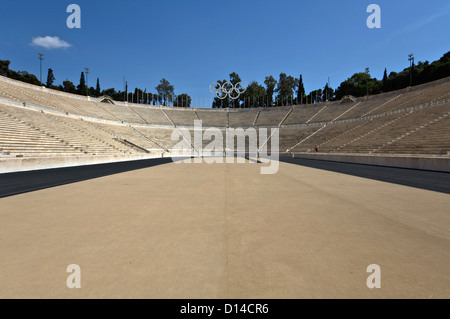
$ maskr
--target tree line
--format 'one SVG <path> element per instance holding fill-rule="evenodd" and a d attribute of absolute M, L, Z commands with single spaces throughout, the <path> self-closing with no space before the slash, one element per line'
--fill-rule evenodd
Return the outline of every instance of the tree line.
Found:
<path fill-rule="evenodd" d="M 334 91 L 326 84 L 323 90 L 315 90 L 306 95 L 302 76 L 301 74 L 298 79 L 281 72 L 277 81 L 272 75 L 265 77 L 264 85 L 260 84 L 256 81 L 252 81 L 246 86 L 241 84 L 241 78 L 235 71 L 229 75 L 229 79 L 218 80 L 214 88 L 217 93 L 212 103 L 212 108 L 236 108 L 269 107 L 299 104 L 314 103 L 332 99 L 334 95 Z M 228 95 L 223 93 L 228 91 Z M 239 95 L 238 92 L 244 92 Z"/>
<path fill-rule="evenodd" d="M 212 105 L 213 108 L 236 108 L 259 107 L 266 107 L 307 104 L 313 104 L 323 102 L 339 100 L 348 95 L 359 97 L 388 92 L 405 88 L 411 85 L 413 86 L 422 84 L 450 76 L 450 52 L 447 52 L 438 60 L 431 63 L 428 61 L 423 62 L 419 61 L 417 65 L 413 63 L 411 67 L 406 68 L 400 72 L 391 72 L 388 77 L 386 68 L 382 79 L 372 78 L 369 73 L 362 72 L 353 74 L 351 77 L 344 81 L 335 89 L 331 88 L 327 82 L 323 87 L 312 91 L 306 94 L 302 75 L 297 78 L 281 72 L 277 81 L 272 75 L 265 77 L 264 86 L 255 81 L 250 82 L 247 87 L 245 92 L 235 99 L 228 97 L 222 98 L 222 96 L 214 98 Z M 225 91 L 229 91 L 235 86 L 240 90 L 240 84 L 241 80 L 238 74 L 234 72 L 229 75 L 229 79 L 218 80 L 215 89 L 219 94 L 221 87 L 225 85 Z M 231 85 L 226 84 L 228 81 Z"/>
<path fill-rule="evenodd" d="M 242 87 L 240 75 L 235 72 L 229 74 L 229 79 L 218 80 L 214 88 L 217 94 L 212 103 L 212 108 L 235 108 L 268 107 L 291 105 L 311 104 L 342 99 L 346 95 L 357 97 L 388 92 L 405 88 L 411 85 L 418 85 L 450 76 L 450 50 L 438 60 L 432 62 L 426 61 L 421 61 L 399 72 L 392 72 L 388 75 L 386 68 L 382 80 L 371 77 L 369 73 L 362 72 L 354 74 L 334 89 L 327 83 L 321 88 L 306 93 L 302 74 L 297 78 L 281 72 L 277 80 L 272 75 L 266 76 L 263 84 L 253 81 Z M 84 72 L 82 72 L 77 86 L 67 79 L 59 85 L 54 85 L 55 79 L 52 69 L 48 69 L 46 87 L 70 93 L 98 97 L 106 95 L 117 101 L 125 101 L 153 105 L 169 105 L 181 107 L 190 107 L 193 99 L 186 93 L 176 95 L 174 86 L 167 80 L 163 78 L 155 88 L 155 94 L 139 88 L 129 91 L 126 81 L 123 91 L 112 88 L 101 90 L 99 77 L 95 87 L 87 87 Z M 36 76 L 25 71 L 14 71 L 9 69 L 10 61 L 0 59 L 0 75 L 36 85 L 43 85 Z M 220 90 L 223 85 L 229 94 L 226 98 Z M 244 93 L 232 92 L 233 87 Z"/>
<path fill-rule="evenodd" d="M 125 101 L 133 103 L 137 103 L 153 105 L 170 105 L 180 107 L 190 107 L 192 102 L 191 97 L 185 93 L 176 96 L 174 86 L 167 80 L 163 78 L 155 88 L 156 92 L 154 93 L 149 92 L 145 89 L 135 88 L 134 91 L 128 91 L 128 86 L 126 82 L 124 91 L 117 90 L 112 88 L 101 90 L 100 85 L 100 79 L 97 77 L 96 87 L 88 87 L 86 81 L 84 72 L 81 72 L 79 83 L 77 86 L 71 81 L 67 79 L 59 85 L 54 85 L 56 80 L 53 71 L 50 67 L 48 70 L 46 83 L 41 83 L 36 76 L 25 71 L 14 71 L 9 68 L 10 60 L 0 60 L 0 75 L 31 84 L 41 86 L 45 86 L 52 89 L 79 95 L 95 97 L 108 96 L 117 101 Z"/>
<path fill-rule="evenodd" d="M 385 69 L 382 80 L 378 80 L 365 73 L 357 73 L 340 84 L 335 93 L 335 99 L 339 100 L 346 95 L 352 95 L 358 97 L 366 95 L 367 91 L 371 94 L 377 94 L 402 89 L 408 87 L 412 81 L 412 86 L 418 85 L 426 83 L 450 76 L 450 50 L 438 60 L 431 63 L 428 61 L 423 62 L 419 61 L 417 65 L 413 63 L 411 67 L 406 68 L 400 72 L 391 72 L 388 77 L 387 69 Z"/>

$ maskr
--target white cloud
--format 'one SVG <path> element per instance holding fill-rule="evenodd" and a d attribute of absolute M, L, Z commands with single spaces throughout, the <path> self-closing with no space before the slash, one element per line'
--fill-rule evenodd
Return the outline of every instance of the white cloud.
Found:
<path fill-rule="evenodd" d="M 33 38 L 31 45 L 43 47 L 47 49 L 52 49 L 67 48 L 72 46 L 72 45 L 63 40 L 59 39 L 60 38 L 56 36 L 52 37 L 50 36 L 47 36 L 43 37 L 37 37 Z"/>

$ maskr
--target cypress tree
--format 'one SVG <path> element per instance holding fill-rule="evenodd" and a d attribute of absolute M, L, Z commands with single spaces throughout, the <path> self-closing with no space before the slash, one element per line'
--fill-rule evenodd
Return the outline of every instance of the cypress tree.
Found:
<path fill-rule="evenodd" d="M 302 104 L 305 96 L 305 91 L 303 82 L 302 75 L 300 75 L 298 86 L 297 97 L 297 103 L 298 103 Z"/>
<path fill-rule="evenodd" d="M 387 86 L 387 78 L 388 80 L 387 74 L 387 70 L 385 67 L 385 69 L 382 81 L 382 89 L 385 93 L 386 92 Z"/>
<path fill-rule="evenodd" d="M 80 95 L 87 95 L 87 89 L 84 74 L 84 72 L 81 72 L 80 83 L 77 87 L 77 93 Z"/>
<path fill-rule="evenodd" d="M 101 93 L 100 86 L 99 78 L 97 78 L 96 90 L 95 92 L 97 97 L 99 97 Z"/>
<path fill-rule="evenodd" d="M 49 88 L 52 86 L 55 80 L 54 73 L 53 75 L 53 71 L 50 67 L 50 69 L 48 69 L 48 73 L 46 86 Z"/>

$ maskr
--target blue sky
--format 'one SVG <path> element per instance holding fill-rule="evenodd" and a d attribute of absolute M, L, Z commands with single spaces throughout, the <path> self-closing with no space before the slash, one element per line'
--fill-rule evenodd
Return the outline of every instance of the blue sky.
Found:
<path fill-rule="evenodd" d="M 38 52 L 44 53 L 43 76 L 45 81 L 48 68 L 53 68 L 57 85 L 67 78 L 77 84 L 82 70 L 86 67 L 90 68 L 89 84 L 93 85 L 99 76 L 102 89 L 112 87 L 123 89 L 123 77 L 127 78 L 129 89 L 140 87 L 152 92 L 162 77 L 167 78 L 175 87 L 176 94 L 187 93 L 194 97 L 210 97 L 209 86 L 211 82 L 228 77 L 230 72 L 237 72 L 245 83 L 255 80 L 262 84 L 266 75 L 273 75 L 277 80 L 281 71 L 296 77 L 302 74 L 307 92 L 323 87 L 329 77 L 333 88 L 354 73 L 370 67 L 372 77 L 381 78 L 385 67 L 390 71 L 399 71 L 408 66 L 407 54 L 414 53 L 417 61 L 438 59 L 450 49 L 450 4 L 448 0 L 419 1 L 415 0 L 341 0 L 337 1 L 327 0 L 308 1 L 296 0 L 226 0 L 156 1 L 134 0 L 69 0 L 46 1 L 4 0 L 0 14 L 0 59 L 9 59 L 13 70 L 26 70 L 39 76 Z M 56 36 L 70 44 L 69 48 L 47 49 L 31 45 L 33 37 Z M 371 2 L 381 6 L 382 29 L 368 29 L 366 8 Z M 68 29 L 66 8 L 71 2 L 81 6 L 81 29 Z"/>

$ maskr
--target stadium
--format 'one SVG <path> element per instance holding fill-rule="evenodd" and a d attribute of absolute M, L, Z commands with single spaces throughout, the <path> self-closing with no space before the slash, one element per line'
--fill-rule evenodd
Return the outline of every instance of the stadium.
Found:
<path fill-rule="evenodd" d="M 264 103 L 248 107 L 244 96 L 239 107 L 207 108 L 196 105 L 189 107 L 169 106 L 165 98 L 150 102 L 141 92 L 141 99 L 119 100 L 104 94 L 75 94 L 41 83 L 37 85 L 18 80 L 5 71 L 0 78 L 0 298 L 107 298 L 198 299 L 405 298 L 450 298 L 450 292 L 450 196 L 450 74 L 439 75 L 436 79 L 383 92 L 306 101 L 293 95 L 278 106 Z M 69 265 L 76 265 L 81 272 L 81 286 L 69 288 Z M 257 149 L 251 150 L 252 132 L 266 131 L 255 143 Z M 372 282 L 371 271 L 373 264 L 381 276 Z M 236 136 L 219 140 L 232 130 Z M 260 172 L 272 166 L 277 169 L 265 174 Z M 213 141 L 213 152 L 204 152 Z M 208 132 L 215 129 L 215 140 Z M 214 100 L 223 104 L 222 96 Z M 226 98 L 231 105 L 237 100 Z M 198 132 L 202 139 L 194 139 Z"/>

